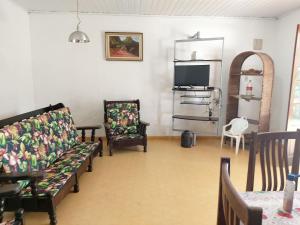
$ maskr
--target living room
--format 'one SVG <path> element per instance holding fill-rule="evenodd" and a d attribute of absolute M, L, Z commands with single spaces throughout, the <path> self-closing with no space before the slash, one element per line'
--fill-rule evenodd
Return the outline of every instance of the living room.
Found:
<path fill-rule="evenodd" d="M 39 118 L 39 114 L 50 113 L 48 119 L 61 108 L 67 124 L 61 132 L 67 132 L 68 140 L 64 151 L 77 141 L 74 129 L 88 141 L 94 141 L 95 150 L 79 152 L 85 157 L 76 168 L 79 172 L 73 172 L 70 176 L 74 189 L 64 187 L 64 194 L 56 200 L 49 198 L 53 205 L 39 206 L 39 189 L 37 185 L 37 196 L 33 193 L 29 200 L 24 200 L 21 192 L 10 198 L 5 197 L 4 219 L 15 217 L 14 212 L 21 208 L 24 224 L 93 224 L 118 225 L 215 224 L 217 220 L 220 168 L 220 157 L 231 157 L 231 178 L 235 188 L 240 192 L 245 191 L 249 172 L 251 146 L 255 148 L 252 132 L 265 133 L 284 133 L 296 139 L 295 149 L 297 149 L 298 110 L 297 105 L 297 77 L 300 59 L 298 36 L 300 20 L 300 2 L 295 0 L 281 2 L 273 0 L 252 1 L 234 0 L 229 1 L 183 0 L 174 1 L 134 0 L 129 1 L 77 0 L 1 0 L 0 5 L 0 23 L 2 32 L 0 46 L 2 97 L 2 105 L 0 113 L 1 130 L 24 119 Z M 204 86 L 190 83 L 176 84 L 176 71 L 181 65 L 190 65 L 186 61 L 201 61 L 199 65 L 210 64 L 210 76 Z M 116 108 L 110 109 L 125 100 L 130 101 L 126 106 L 132 115 L 136 114 L 139 125 L 131 131 L 122 129 L 111 131 Z M 247 128 L 231 146 L 228 136 L 220 148 L 223 127 L 235 118 L 246 119 Z M 127 56 L 115 56 L 112 51 L 115 40 L 124 41 L 127 36 L 138 43 L 138 51 L 127 47 Z M 219 42 L 218 57 L 206 46 L 192 46 L 198 41 Z M 117 141 L 121 132 L 130 132 L 130 139 L 124 146 Z M 54 159 L 47 159 L 47 167 L 65 154 L 57 151 Z M 33 180 L 22 174 L 32 183 L 44 179 L 45 175 L 36 174 Z M 29 144 L 22 139 L 26 150 L 34 152 L 34 144 Z M 10 165 L 2 168 L 3 174 L 16 171 Z M 260 184 L 262 177 L 258 168 L 255 172 L 255 181 Z M 178 117 L 177 111 L 184 113 L 193 117 Z M 5 143 L 12 142 L 3 130 Z M 142 137 L 138 142 L 133 141 L 138 132 Z M 297 158 L 297 154 L 290 148 L 288 154 Z M 0 142 L 1 149 L 9 148 L 8 144 Z M 280 141 L 274 141 L 277 150 L 281 149 Z M 255 123 L 251 123 L 251 115 L 256 115 Z M 294 168 L 291 172 L 299 174 L 299 168 Z M 37 168 L 31 168 L 30 173 L 38 172 Z M 207 99 L 208 94 L 211 102 L 198 102 Z M 76 31 L 80 32 L 80 36 L 71 36 Z M 16 117 L 27 112 L 33 112 L 25 116 Z M 4 164 L 5 154 L 0 155 Z M 245 152 L 241 147 L 245 140 Z M 16 177 L 9 182 L 16 183 Z M 268 224 L 264 221 L 256 224 Z M 93 172 L 84 173 L 85 169 Z M 299 204 L 294 198 L 294 205 Z M 199 90 L 193 86 L 201 86 Z"/>

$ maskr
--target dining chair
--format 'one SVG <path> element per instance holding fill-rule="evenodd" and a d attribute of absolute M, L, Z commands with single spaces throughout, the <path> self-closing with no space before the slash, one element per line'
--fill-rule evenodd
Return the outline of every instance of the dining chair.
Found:
<path fill-rule="evenodd" d="M 286 183 L 286 179 L 289 173 L 298 174 L 299 172 L 300 143 L 300 131 L 299 129 L 296 131 L 281 132 L 253 133 L 251 134 L 252 138 L 251 137 L 250 147 L 248 167 L 247 180 L 246 191 L 254 191 L 254 181 L 256 160 L 256 156 L 259 155 L 260 169 L 261 170 L 262 184 L 261 191 L 283 191 Z M 297 189 L 297 182 L 296 180 L 296 191 Z"/>
<path fill-rule="evenodd" d="M 221 141 L 221 149 L 223 146 L 223 142 L 224 136 L 230 137 L 231 141 L 231 148 L 233 145 L 233 138 L 237 139 L 236 140 L 236 148 L 235 153 L 238 154 L 240 143 L 241 139 L 242 141 L 243 151 L 245 148 L 245 142 L 244 133 L 248 127 L 248 122 L 246 118 L 242 117 L 241 118 L 237 118 L 233 119 L 227 124 L 223 126 Z"/>
<path fill-rule="evenodd" d="M 230 177 L 230 158 L 221 158 L 219 188 L 218 208 L 217 225 L 241 225 L 239 224 L 248 225 L 262 225 L 262 208 L 248 206 L 240 196 L 235 188 L 231 182 Z"/>

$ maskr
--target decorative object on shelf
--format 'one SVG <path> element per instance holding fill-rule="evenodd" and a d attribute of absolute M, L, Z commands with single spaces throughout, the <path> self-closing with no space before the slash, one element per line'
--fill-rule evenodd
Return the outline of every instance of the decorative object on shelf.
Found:
<path fill-rule="evenodd" d="M 261 52 L 248 51 L 238 54 L 233 60 L 230 69 L 228 88 L 227 112 L 226 115 L 226 123 L 228 123 L 234 118 L 238 117 L 239 99 L 260 101 L 259 115 L 258 119 L 248 119 L 249 124 L 257 125 L 257 132 L 265 132 L 269 131 L 270 116 L 270 112 L 272 92 L 274 71 L 274 67 L 272 58 L 268 55 Z M 255 97 L 252 95 L 248 96 L 239 94 L 240 88 L 240 77 L 245 75 L 260 76 L 262 77 L 262 93 L 260 97 Z M 248 70 L 241 70 L 242 66 L 246 59 L 254 55 L 258 56 L 262 62 L 263 70 L 256 70 L 252 69 Z"/>
<path fill-rule="evenodd" d="M 142 61 L 143 59 L 143 34 L 141 33 L 127 32 L 106 32 L 105 35 L 105 44 L 106 60 L 125 61 Z"/>
<path fill-rule="evenodd" d="M 223 146 L 223 142 L 224 136 L 230 137 L 231 141 L 231 147 L 233 147 L 233 138 L 237 139 L 236 140 L 236 147 L 235 154 L 238 154 L 239 149 L 240 141 L 242 138 L 243 151 L 245 147 L 245 145 L 244 134 L 248 127 L 248 122 L 246 118 L 242 117 L 240 118 L 236 118 L 232 120 L 226 125 L 223 126 L 222 136 L 221 141 L 221 149 Z M 229 130 L 226 129 L 230 126 Z"/>
<path fill-rule="evenodd" d="M 247 70 L 241 70 L 241 74 L 244 75 L 262 75 L 262 72 L 264 71 L 260 70 L 253 69 L 249 69 Z"/>
<path fill-rule="evenodd" d="M 86 43 L 90 42 L 90 40 L 86 33 L 85 33 L 81 31 L 80 32 L 79 26 L 81 23 L 81 21 L 79 15 L 79 0 L 77 0 L 77 15 L 78 23 L 76 29 L 77 30 L 72 33 L 71 33 L 68 40 L 70 41 L 68 42 L 77 43 Z"/>
<path fill-rule="evenodd" d="M 188 36 L 189 39 L 195 40 L 200 39 L 200 32 L 199 31 L 197 32 L 193 35 L 192 36 Z"/>
<path fill-rule="evenodd" d="M 252 82 L 253 81 L 249 80 L 246 87 L 246 96 L 251 96 L 249 97 L 255 96 L 251 93 L 253 93 L 253 87 Z"/>

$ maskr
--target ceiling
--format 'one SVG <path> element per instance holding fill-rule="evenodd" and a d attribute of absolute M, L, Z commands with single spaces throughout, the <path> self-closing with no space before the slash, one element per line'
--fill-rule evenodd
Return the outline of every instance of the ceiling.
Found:
<path fill-rule="evenodd" d="M 300 7 L 300 0 L 79 0 L 79 7 L 81 12 L 92 13 L 117 14 L 157 15 L 184 16 L 203 16 L 248 17 L 259 17 L 276 18 L 281 16 Z M 71 12 L 76 11 L 76 0 L 12 0 L 30 12 Z"/>

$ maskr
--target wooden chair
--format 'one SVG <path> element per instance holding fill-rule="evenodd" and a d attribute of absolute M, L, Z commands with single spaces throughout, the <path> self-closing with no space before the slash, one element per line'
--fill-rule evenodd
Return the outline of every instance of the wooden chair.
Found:
<path fill-rule="evenodd" d="M 220 174 L 219 189 L 218 208 L 217 225 L 241 225 L 240 221 L 245 225 L 262 225 L 262 208 L 248 206 L 242 199 L 232 184 L 230 180 L 230 158 L 221 158 Z"/>
<path fill-rule="evenodd" d="M 140 115 L 139 111 L 140 109 L 140 104 L 139 100 L 119 101 L 108 101 L 104 100 L 104 123 L 107 141 L 107 145 L 109 146 L 110 157 L 113 153 L 113 148 L 118 147 L 123 147 L 139 145 L 144 145 L 144 152 L 148 151 L 147 150 L 147 139 L 146 128 L 150 124 L 140 120 Z"/>
<path fill-rule="evenodd" d="M 287 176 L 290 173 L 299 174 L 300 142 L 300 130 L 289 132 L 274 132 L 262 133 L 258 134 L 256 133 L 252 133 L 252 140 L 250 144 L 249 160 L 248 167 L 247 182 L 246 191 L 253 191 L 254 187 L 254 179 L 255 171 L 256 155 L 259 154 L 260 158 L 260 165 L 262 177 L 262 191 L 281 191 L 284 189 Z M 289 159 L 288 150 L 292 148 L 293 146 L 293 152 L 292 157 L 293 158 Z M 296 188 L 297 186 L 297 180 L 296 182 Z"/>

